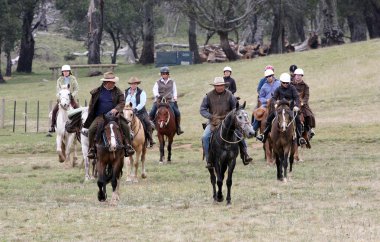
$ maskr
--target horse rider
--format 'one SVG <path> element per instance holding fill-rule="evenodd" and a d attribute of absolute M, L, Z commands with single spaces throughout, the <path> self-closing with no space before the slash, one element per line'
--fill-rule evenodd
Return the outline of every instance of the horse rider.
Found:
<path fill-rule="evenodd" d="M 259 94 L 262 87 L 266 82 L 267 80 L 265 75 L 263 78 L 261 78 L 258 84 L 257 89 L 257 93 Z M 272 70 L 274 74 L 274 67 L 271 65 L 267 65 L 264 69 L 264 73 L 267 70 Z"/>
<path fill-rule="evenodd" d="M 89 107 L 89 111 L 88 116 L 83 126 L 86 129 L 88 129 L 89 141 L 89 145 L 90 149 L 88 153 L 88 158 L 94 159 L 96 155 L 95 141 L 95 137 L 97 130 L 104 122 L 104 116 L 105 114 L 114 116 L 118 113 L 122 114 L 122 111 L 125 105 L 125 101 L 123 92 L 116 86 L 116 82 L 118 82 L 119 78 L 115 76 L 113 72 L 106 72 L 101 80 L 102 84 L 98 87 L 94 89 L 90 92 L 91 96 Z M 131 145 L 131 136 L 129 127 L 125 118 L 120 114 L 120 124 L 123 135 L 123 140 L 125 152 L 125 156 L 129 156 L 134 154 L 134 150 Z"/>
<path fill-rule="evenodd" d="M 61 90 L 61 86 L 66 85 L 67 85 L 69 89 L 71 94 L 70 97 L 70 101 L 71 105 L 74 109 L 79 107 L 80 106 L 76 103 L 75 98 L 78 92 L 79 87 L 78 84 L 77 79 L 72 75 L 71 68 L 69 65 L 63 65 L 61 68 L 61 76 L 57 79 L 56 86 L 56 94 L 57 98 L 58 98 L 60 90 Z M 54 107 L 52 113 L 52 117 L 51 126 L 48 132 L 50 133 L 55 132 L 55 129 L 57 116 L 59 100 L 57 100 L 57 102 Z"/>
<path fill-rule="evenodd" d="M 207 93 L 202 102 L 200 108 L 200 114 L 205 118 L 209 120 L 207 125 L 204 130 L 202 138 L 203 149 L 207 163 L 206 168 L 212 168 L 213 164 L 208 160 L 209 156 L 208 152 L 209 150 L 210 140 L 211 134 L 214 130 L 222 121 L 230 111 L 236 107 L 236 98 L 230 91 L 226 89 L 226 85 L 227 85 L 222 77 L 215 77 L 213 84 L 209 84 L 214 86 L 213 90 Z M 239 143 L 241 157 L 244 164 L 245 165 L 249 164 L 252 160 L 247 151 L 247 146 L 244 139 Z"/>
<path fill-rule="evenodd" d="M 161 78 L 155 82 L 153 89 L 153 94 L 155 98 L 155 102 L 154 102 L 149 114 L 150 120 L 154 121 L 158 106 L 159 101 L 164 98 L 169 102 L 169 105 L 174 113 L 175 117 L 176 125 L 176 132 L 178 136 L 185 132 L 183 132 L 180 127 L 181 115 L 177 103 L 177 91 L 176 84 L 174 80 L 170 78 L 169 68 L 166 66 L 160 69 Z"/>
<path fill-rule="evenodd" d="M 223 76 L 225 83 L 228 83 L 227 90 L 231 91 L 232 95 L 233 93 L 234 95 L 237 90 L 236 84 L 235 80 L 231 77 L 232 72 L 232 68 L 228 66 L 225 66 L 223 70 L 224 76 Z"/>
<path fill-rule="evenodd" d="M 307 130 L 305 131 L 310 131 L 311 139 L 315 134 L 313 128 L 315 128 L 315 118 L 313 113 L 308 103 L 309 99 L 309 86 L 305 83 L 303 79 L 304 73 L 303 69 L 297 68 L 294 72 L 295 76 L 293 84 L 296 89 L 297 89 L 300 99 L 301 111 L 304 117 L 305 126 L 303 127 Z"/>
<path fill-rule="evenodd" d="M 294 72 L 298 67 L 294 64 L 290 66 L 289 69 L 289 73 L 291 77 L 291 83 L 294 84 L 294 79 L 295 75 Z"/>
<path fill-rule="evenodd" d="M 300 105 L 298 92 L 294 86 L 290 84 L 290 75 L 287 73 L 282 73 L 280 77 L 281 84 L 275 91 L 271 100 L 275 101 L 285 99 L 290 101 L 290 107 L 295 113 L 300 110 Z M 266 127 L 263 134 L 256 137 L 256 138 L 264 143 L 266 140 L 271 129 L 272 122 L 275 117 L 275 112 L 272 112 L 268 117 L 266 121 Z M 296 131 L 298 143 L 300 145 L 306 144 L 306 140 L 301 136 L 302 130 L 301 121 L 300 123 L 299 115 L 295 114 Z"/>
<path fill-rule="evenodd" d="M 142 89 L 137 86 L 142 82 L 136 77 L 131 77 L 127 83 L 131 86 L 125 90 L 125 96 L 126 98 L 125 103 L 132 103 L 132 105 L 133 111 L 142 122 L 144 126 L 145 134 L 149 143 L 149 147 L 151 147 L 155 144 L 152 133 L 153 132 L 153 128 L 149 119 L 149 116 L 145 107 L 147 96 L 146 97 L 146 92 Z"/>
<path fill-rule="evenodd" d="M 274 77 L 274 73 L 272 69 L 269 69 L 265 70 L 264 74 L 266 81 L 262 87 L 261 87 L 258 99 L 259 99 L 260 105 L 259 109 L 266 109 L 269 99 L 271 99 L 276 89 L 281 85 L 279 80 L 278 80 Z M 260 127 L 261 121 L 254 119 L 254 121 L 252 125 L 254 130 L 255 130 L 255 136 L 257 136 L 257 131 Z"/>

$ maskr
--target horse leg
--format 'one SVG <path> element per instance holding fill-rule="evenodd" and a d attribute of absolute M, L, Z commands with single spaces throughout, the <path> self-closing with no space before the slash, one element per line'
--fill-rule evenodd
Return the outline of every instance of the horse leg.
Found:
<path fill-rule="evenodd" d="M 81 134 L 81 146 L 83 158 L 85 166 L 85 181 L 87 181 L 91 179 L 90 172 L 89 173 L 90 161 L 88 157 L 87 158 L 88 152 L 88 138 Z"/>
<path fill-rule="evenodd" d="M 113 165 L 113 173 L 111 183 L 113 191 L 112 196 L 111 203 L 109 204 L 113 205 L 117 205 L 117 201 L 121 200 L 120 199 L 119 194 L 119 186 L 120 186 L 119 182 L 122 169 L 123 165 L 123 161 L 124 157 L 123 157 L 119 159 L 119 162 L 115 161 L 117 162 Z"/>
<path fill-rule="evenodd" d="M 161 163 L 163 162 L 164 154 L 165 143 L 164 136 L 162 135 L 158 135 L 158 137 L 160 145 L 160 158 L 159 162 Z"/>
<path fill-rule="evenodd" d="M 100 164 L 103 163 L 99 161 L 98 163 L 97 161 L 98 179 L 97 184 L 99 189 L 98 194 L 98 199 L 100 202 L 104 202 L 105 201 L 107 196 L 106 193 L 106 183 L 105 176 L 104 171 L 105 173 L 105 168 L 104 164 Z"/>
<path fill-rule="evenodd" d="M 216 186 L 216 178 L 214 168 L 209 168 L 208 171 L 209 169 L 210 177 L 210 181 L 212 185 L 213 191 L 213 197 L 214 201 L 217 201 Z"/>
<path fill-rule="evenodd" d="M 276 159 L 277 175 L 277 180 L 281 180 L 281 175 L 282 177 L 281 172 L 282 174 L 281 170 L 282 169 L 281 167 L 281 163 L 280 158 L 278 154 L 275 155 Z"/>
<path fill-rule="evenodd" d="M 61 163 L 65 161 L 65 157 L 63 152 L 62 151 L 62 146 L 63 146 L 65 145 L 61 142 L 63 142 L 62 137 L 60 134 L 57 134 L 56 139 L 56 151 L 58 155 L 59 161 Z"/>
<path fill-rule="evenodd" d="M 65 162 L 67 167 L 73 167 L 74 165 L 74 163 L 71 164 L 70 159 L 71 149 L 71 145 L 73 144 L 75 136 L 73 135 L 75 134 L 68 134 L 66 140 L 66 158 Z M 74 156 L 73 158 L 73 163 L 74 161 Z"/>
<path fill-rule="evenodd" d="M 167 162 L 170 163 L 171 163 L 171 156 L 172 146 L 173 140 L 173 136 L 171 137 L 169 137 L 168 141 L 167 152 L 168 150 L 168 155 Z"/>
<path fill-rule="evenodd" d="M 222 202 L 224 199 L 222 191 L 223 182 L 224 178 L 224 174 L 227 168 L 227 165 L 223 164 L 221 165 L 223 166 L 217 165 L 216 169 L 220 171 L 218 172 L 217 173 L 217 185 L 218 185 L 217 200 L 218 202 Z"/>
<path fill-rule="evenodd" d="M 132 155 L 127 158 L 125 158 L 126 162 L 126 166 L 127 168 L 126 172 L 127 176 L 126 181 L 128 182 L 132 182 L 133 180 L 133 169 L 131 164 L 133 164 L 133 159 L 134 161 L 133 155 Z"/>
<path fill-rule="evenodd" d="M 229 166 L 228 171 L 228 176 L 226 181 L 227 189 L 227 195 L 226 197 L 227 205 L 231 205 L 231 193 L 232 181 L 232 177 L 236 162 L 236 158 L 235 160 L 233 160 Z"/>
<path fill-rule="evenodd" d="M 264 147 L 266 161 L 267 163 L 267 165 L 272 166 L 273 164 L 272 156 L 271 151 L 270 145 L 268 140 L 264 143 L 263 147 Z"/>
<path fill-rule="evenodd" d="M 142 171 L 141 177 L 144 179 L 147 178 L 145 167 L 145 161 L 146 149 L 147 151 L 146 145 L 143 145 L 141 157 L 141 161 Z"/>
<path fill-rule="evenodd" d="M 136 149 L 135 148 L 136 153 L 135 158 L 133 163 L 134 167 L 134 178 L 133 182 L 137 183 L 138 181 L 137 176 L 138 176 L 137 172 L 138 174 L 139 159 L 141 155 L 141 146 Z"/>

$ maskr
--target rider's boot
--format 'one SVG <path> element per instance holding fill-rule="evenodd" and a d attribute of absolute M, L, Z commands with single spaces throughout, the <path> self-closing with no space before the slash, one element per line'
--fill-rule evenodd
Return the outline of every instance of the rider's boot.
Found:
<path fill-rule="evenodd" d="M 249 163 L 253 161 L 253 160 L 249 155 L 247 149 L 247 147 L 242 143 L 244 142 L 239 142 L 240 154 L 242 161 L 244 165 L 248 165 Z"/>
<path fill-rule="evenodd" d="M 176 130 L 177 135 L 180 135 L 184 133 L 181 129 L 180 124 L 181 118 L 180 117 L 176 117 L 177 132 Z"/>
<path fill-rule="evenodd" d="M 52 115 L 51 126 L 48 132 L 50 133 L 54 133 L 55 131 L 56 122 L 58 109 L 58 103 L 54 108 L 52 112 Z"/>
<path fill-rule="evenodd" d="M 90 136 L 89 138 L 89 148 L 87 157 L 90 159 L 95 159 L 96 157 L 96 148 L 94 144 L 93 138 L 92 136 L 90 140 Z"/>
<path fill-rule="evenodd" d="M 208 169 L 211 169 L 215 167 L 213 165 L 208 159 L 205 167 Z"/>
<path fill-rule="evenodd" d="M 310 131 L 310 141 L 312 139 L 315 134 L 315 132 L 313 128 L 311 128 Z"/>
<path fill-rule="evenodd" d="M 265 128 L 264 133 L 257 136 L 256 135 L 256 139 L 262 142 L 263 143 L 265 143 L 269 134 L 270 130 L 271 130 L 271 126 L 269 122 L 269 124 L 267 123 Z"/>
<path fill-rule="evenodd" d="M 303 127 L 302 129 L 302 125 L 301 123 L 295 126 L 297 126 L 296 128 L 296 132 L 297 136 L 298 146 L 301 146 L 306 144 L 307 143 L 305 139 L 302 137 L 302 133 Z"/>

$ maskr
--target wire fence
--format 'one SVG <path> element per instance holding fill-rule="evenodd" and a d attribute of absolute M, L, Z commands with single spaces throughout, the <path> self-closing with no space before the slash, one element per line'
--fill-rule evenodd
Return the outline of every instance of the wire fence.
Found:
<path fill-rule="evenodd" d="M 5 132 L 18 132 L 31 133 L 48 132 L 49 128 L 51 125 L 51 121 L 49 117 L 49 114 L 53 108 L 56 103 L 56 101 L 51 100 L 47 102 L 34 101 L 22 100 L 12 100 L 0 99 L 0 128 Z M 87 100 L 84 101 L 84 106 L 87 106 Z M 79 100 L 76 101 L 80 104 Z"/>

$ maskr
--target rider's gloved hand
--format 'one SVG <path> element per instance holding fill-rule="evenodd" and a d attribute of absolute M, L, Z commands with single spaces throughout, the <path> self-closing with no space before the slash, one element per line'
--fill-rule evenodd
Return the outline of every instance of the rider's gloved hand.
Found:
<path fill-rule="evenodd" d="M 133 111 L 134 114 L 137 114 L 138 111 L 137 108 L 134 108 Z"/>
<path fill-rule="evenodd" d="M 295 106 L 294 105 L 293 110 L 294 112 L 298 112 L 299 111 L 299 107 Z"/>

